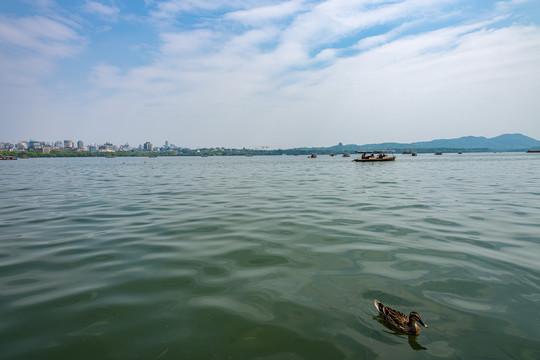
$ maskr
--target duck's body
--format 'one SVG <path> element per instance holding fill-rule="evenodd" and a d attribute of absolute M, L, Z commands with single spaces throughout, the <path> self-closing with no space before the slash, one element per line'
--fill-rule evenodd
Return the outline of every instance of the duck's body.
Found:
<path fill-rule="evenodd" d="M 376 307 L 380 315 L 385 321 L 388 326 L 402 332 L 407 334 L 416 335 L 420 333 L 420 329 L 416 323 L 418 322 L 425 327 L 429 327 L 423 321 L 419 314 L 415 312 L 411 312 L 408 316 L 398 311 L 384 305 L 380 302 L 378 300 L 374 300 L 375 307 Z"/>

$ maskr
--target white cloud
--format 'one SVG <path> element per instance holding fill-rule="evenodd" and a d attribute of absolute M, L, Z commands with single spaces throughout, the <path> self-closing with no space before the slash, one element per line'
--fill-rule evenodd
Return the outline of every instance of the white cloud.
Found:
<path fill-rule="evenodd" d="M 223 17 L 227 20 L 238 21 L 242 23 L 253 25 L 261 25 L 261 23 L 271 20 L 274 21 L 290 16 L 304 9 L 303 1 L 288 1 L 277 4 L 251 8 L 252 9 L 234 11 L 229 13 Z"/>
<path fill-rule="evenodd" d="M 105 4 L 99 2 L 88 0 L 87 0 L 85 4 L 84 5 L 84 9 L 86 12 L 96 14 L 104 17 L 113 18 L 117 15 L 120 11 L 117 7 L 105 5 Z"/>
<path fill-rule="evenodd" d="M 220 1 L 208 0 L 168 0 L 155 3 L 157 9 L 150 12 L 152 16 L 159 20 L 173 19 L 180 14 L 187 12 L 199 10 L 213 10 L 229 6 L 230 3 L 234 3 L 234 1 L 230 1 L 224 0 Z"/>
<path fill-rule="evenodd" d="M 15 131 L 39 138 L 39 132 L 44 130 L 39 121 L 48 121 L 61 118 L 62 111 L 54 106 L 55 100 L 50 89 L 43 85 L 42 81 L 49 79 L 58 69 L 57 60 L 67 58 L 74 58 L 81 50 L 86 43 L 85 39 L 69 26 L 70 22 L 59 16 L 53 19 L 42 16 L 10 17 L 0 15 L 0 66 L 1 70 L 0 93 L 0 109 L 2 119 L 16 125 L 11 131 Z"/>
<path fill-rule="evenodd" d="M 74 30 L 60 22 L 40 16 L 17 18 L 9 18 L 0 15 L 0 43 L 9 48 L 18 51 L 29 51 L 40 56 L 49 56 L 64 57 L 74 55 L 78 49 L 78 44 L 83 40 Z"/>
<path fill-rule="evenodd" d="M 197 30 L 174 33 L 163 33 L 160 37 L 162 41 L 161 49 L 162 55 L 173 57 L 195 57 L 215 51 L 216 49 L 214 45 L 217 34 L 208 29 Z"/>

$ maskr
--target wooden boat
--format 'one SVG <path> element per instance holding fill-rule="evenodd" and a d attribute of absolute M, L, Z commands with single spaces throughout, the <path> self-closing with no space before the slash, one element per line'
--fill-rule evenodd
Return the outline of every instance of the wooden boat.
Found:
<path fill-rule="evenodd" d="M 317 155 L 316 154 L 312 154 L 308 157 L 311 158 L 317 158 Z"/>
<path fill-rule="evenodd" d="M 387 155 L 385 152 L 375 151 L 370 153 L 368 152 L 364 152 L 360 158 L 356 158 L 351 161 L 358 162 L 371 162 L 390 161 L 394 161 L 396 157 Z"/>
<path fill-rule="evenodd" d="M 346 153 L 342 155 L 344 156 L 342 157 L 350 157 L 350 155 Z"/>

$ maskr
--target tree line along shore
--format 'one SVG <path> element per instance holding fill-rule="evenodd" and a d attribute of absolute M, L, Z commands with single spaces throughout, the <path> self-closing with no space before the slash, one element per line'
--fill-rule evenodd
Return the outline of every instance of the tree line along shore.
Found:
<path fill-rule="evenodd" d="M 336 152 L 335 150 L 326 148 L 308 148 L 267 150 L 245 149 L 235 149 L 214 148 L 210 149 L 196 149 L 198 150 L 185 149 L 174 151 L 128 151 L 106 152 L 72 151 L 52 150 L 48 153 L 44 153 L 39 151 L 4 151 L 0 152 L 5 157 L 30 158 L 50 158 L 73 157 L 150 157 L 173 156 L 251 156 L 274 155 L 310 155 L 315 153 L 321 155 L 341 154 L 359 152 L 370 152 L 377 149 L 365 149 L 359 148 L 352 151 L 346 151 Z M 385 149 L 398 153 L 435 153 L 439 152 L 450 153 L 465 153 L 494 152 L 486 148 L 476 149 L 437 148 L 429 149 L 408 149 Z"/>

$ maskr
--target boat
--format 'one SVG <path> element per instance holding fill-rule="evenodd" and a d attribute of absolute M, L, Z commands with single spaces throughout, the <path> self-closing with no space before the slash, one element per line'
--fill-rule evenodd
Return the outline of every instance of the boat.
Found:
<path fill-rule="evenodd" d="M 358 162 L 371 162 L 390 161 L 394 161 L 396 157 L 393 155 L 391 156 L 386 154 L 386 152 L 378 151 L 375 151 L 371 152 L 363 152 L 360 158 L 356 158 L 351 161 Z"/>
<path fill-rule="evenodd" d="M 308 157 L 311 158 L 317 158 L 317 155 L 316 154 L 312 154 Z"/>
<path fill-rule="evenodd" d="M 530 149 L 532 150 L 527 150 L 527 153 L 540 153 L 540 150 Z"/>
<path fill-rule="evenodd" d="M 350 155 L 346 153 L 345 154 L 344 152 L 343 157 L 350 157 Z"/>
<path fill-rule="evenodd" d="M 417 156 L 417 153 L 412 153 L 411 156 Z"/>
<path fill-rule="evenodd" d="M 437 152 L 433 155 L 442 155 L 442 152 Z"/>
<path fill-rule="evenodd" d="M 0 160 L 16 160 L 19 159 L 15 156 L 3 156 L 3 154 L 0 158 Z"/>

